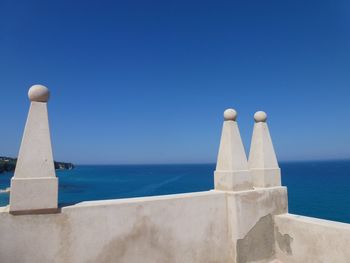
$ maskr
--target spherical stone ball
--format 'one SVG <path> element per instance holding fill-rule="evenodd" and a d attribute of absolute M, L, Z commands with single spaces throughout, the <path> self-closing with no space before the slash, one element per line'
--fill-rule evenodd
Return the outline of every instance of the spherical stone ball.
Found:
<path fill-rule="evenodd" d="M 48 102 L 50 94 L 50 92 L 48 88 L 42 85 L 34 85 L 29 89 L 28 94 L 28 96 L 31 102 Z"/>
<path fill-rule="evenodd" d="M 235 121 L 237 117 L 237 112 L 233 109 L 226 109 L 224 112 L 224 120 L 227 121 L 232 120 L 230 121 Z"/>
<path fill-rule="evenodd" d="M 266 122 L 267 116 L 267 114 L 263 111 L 258 111 L 254 114 L 254 118 L 255 122 Z"/>

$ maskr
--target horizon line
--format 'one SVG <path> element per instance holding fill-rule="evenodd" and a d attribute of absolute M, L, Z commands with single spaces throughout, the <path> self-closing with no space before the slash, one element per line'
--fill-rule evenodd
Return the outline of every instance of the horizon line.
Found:
<path fill-rule="evenodd" d="M 178 162 L 174 163 L 104 163 L 106 164 L 100 163 L 82 163 L 72 164 L 79 166 L 89 166 L 87 165 L 96 166 L 133 166 L 150 165 L 148 166 L 157 165 L 216 165 L 216 162 L 192 162 L 194 163 L 186 162 L 182 163 Z M 282 163 L 303 162 L 320 162 L 341 161 L 350 161 L 350 158 L 334 158 L 330 159 L 314 159 L 298 160 L 300 159 L 294 160 L 282 160 L 277 163 Z"/>

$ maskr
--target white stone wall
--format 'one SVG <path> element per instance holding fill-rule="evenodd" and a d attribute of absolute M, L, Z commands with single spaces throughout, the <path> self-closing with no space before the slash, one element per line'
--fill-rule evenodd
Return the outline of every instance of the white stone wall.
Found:
<path fill-rule="evenodd" d="M 230 232 L 230 246 L 232 257 L 237 261 L 232 261 L 238 263 L 259 261 L 264 260 L 268 261 L 274 258 L 274 249 L 273 224 L 273 215 L 287 213 L 288 208 L 287 191 L 286 187 L 275 187 L 271 188 L 266 188 L 237 192 L 227 192 L 228 225 Z"/>
<path fill-rule="evenodd" d="M 124 199 L 105 201 L 84 202 L 76 205 L 63 208 L 61 213 L 44 215 L 12 215 L 3 208 L 0 214 L 0 263 L 31 263 L 58 262 L 63 263 L 96 262 L 100 263 L 107 262 L 160 262 L 232 262 L 229 253 L 229 249 L 226 201 L 225 193 L 211 191 L 205 192 L 155 197 Z"/>
<path fill-rule="evenodd" d="M 252 262 L 256 260 L 269 260 L 274 258 L 273 215 L 287 213 L 287 193 L 285 187 L 272 187 L 238 192 L 212 191 L 174 195 L 101 201 L 82 202 L 76 205 L 65 207 L 57 214 L 42 214 L 14 215 L 8 212 L 8 208 L 2 208 L 0 215 L 0 263 L 15 262 L 78 262 L 222 262 Z M 270 237 L 267 242 L 265 236 Z"/>
<path fill-rule="evenodd" d="M 282 214 L 274 217 L 275 226 L 276 248 L 276 255 L 278 259 L 285 263 L 313 263 L 317 262 L 324 263 L 346 263 L 350 262 L 350 224 L 341 223 L 337 222 L 289 214 Z"/>

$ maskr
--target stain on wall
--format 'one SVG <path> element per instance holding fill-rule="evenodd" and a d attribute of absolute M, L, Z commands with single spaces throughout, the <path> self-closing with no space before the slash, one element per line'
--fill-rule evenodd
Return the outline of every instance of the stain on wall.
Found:
<path fill-rule="evenodd" d="M 237 263 L 244 263 L 258 261 L 272 258 L 275 253 L 274 225 L 273 219 L 271 214 L 269 214 L 259 219 L 259 220 L 243 239 L 237 240 L 236 250 L 237 256 Z"/>
<path fill-rule="evenodd" d="M 146 260 L 151 258 L 156 262 L 172 262 L 173 254 L 176 248 L 171 246 L 172 242 L 171 232 L 165 235 L 164 230 L 160 235 L 159 231 L 152 223 L 149 218 L 143 216 L 134 226 L 131 232 L 124 236 L 115 239 L 108 243 L 102 250 L 98 257 L 91 262 L 99 262 L 103 263 L 108 262 L 126 262 L 128 261 L 137 262 L 137 259 L 143 258 Z"/>
<path fill-rule="evenodd" d="M 276 240 L 279 247 L 282 251 L 289 255 L 292 255 L 291 243 L 293 242 L 293 239 L 290 235 L 286 234 L 281 234 L 279 231 L 278 227 L 277 226 L 275 230 L 276 236 Z"/>

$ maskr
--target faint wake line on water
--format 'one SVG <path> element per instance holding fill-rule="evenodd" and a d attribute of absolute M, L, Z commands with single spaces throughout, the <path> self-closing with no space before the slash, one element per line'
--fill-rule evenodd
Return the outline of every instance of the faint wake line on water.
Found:
<path fill-rule="evenodd" d="M 186 175 L 180 175 L 173 178 L 168 179 L 162 182 L 156 183 L 149 185 L 145 186 L 140 189 L 130 192 L 131 195 L 134 195 L 140 192 L 143 193 L 152 193 L 154 192 L 161 187 L 168 184 L 179 180 L 180 179 Z"/>

